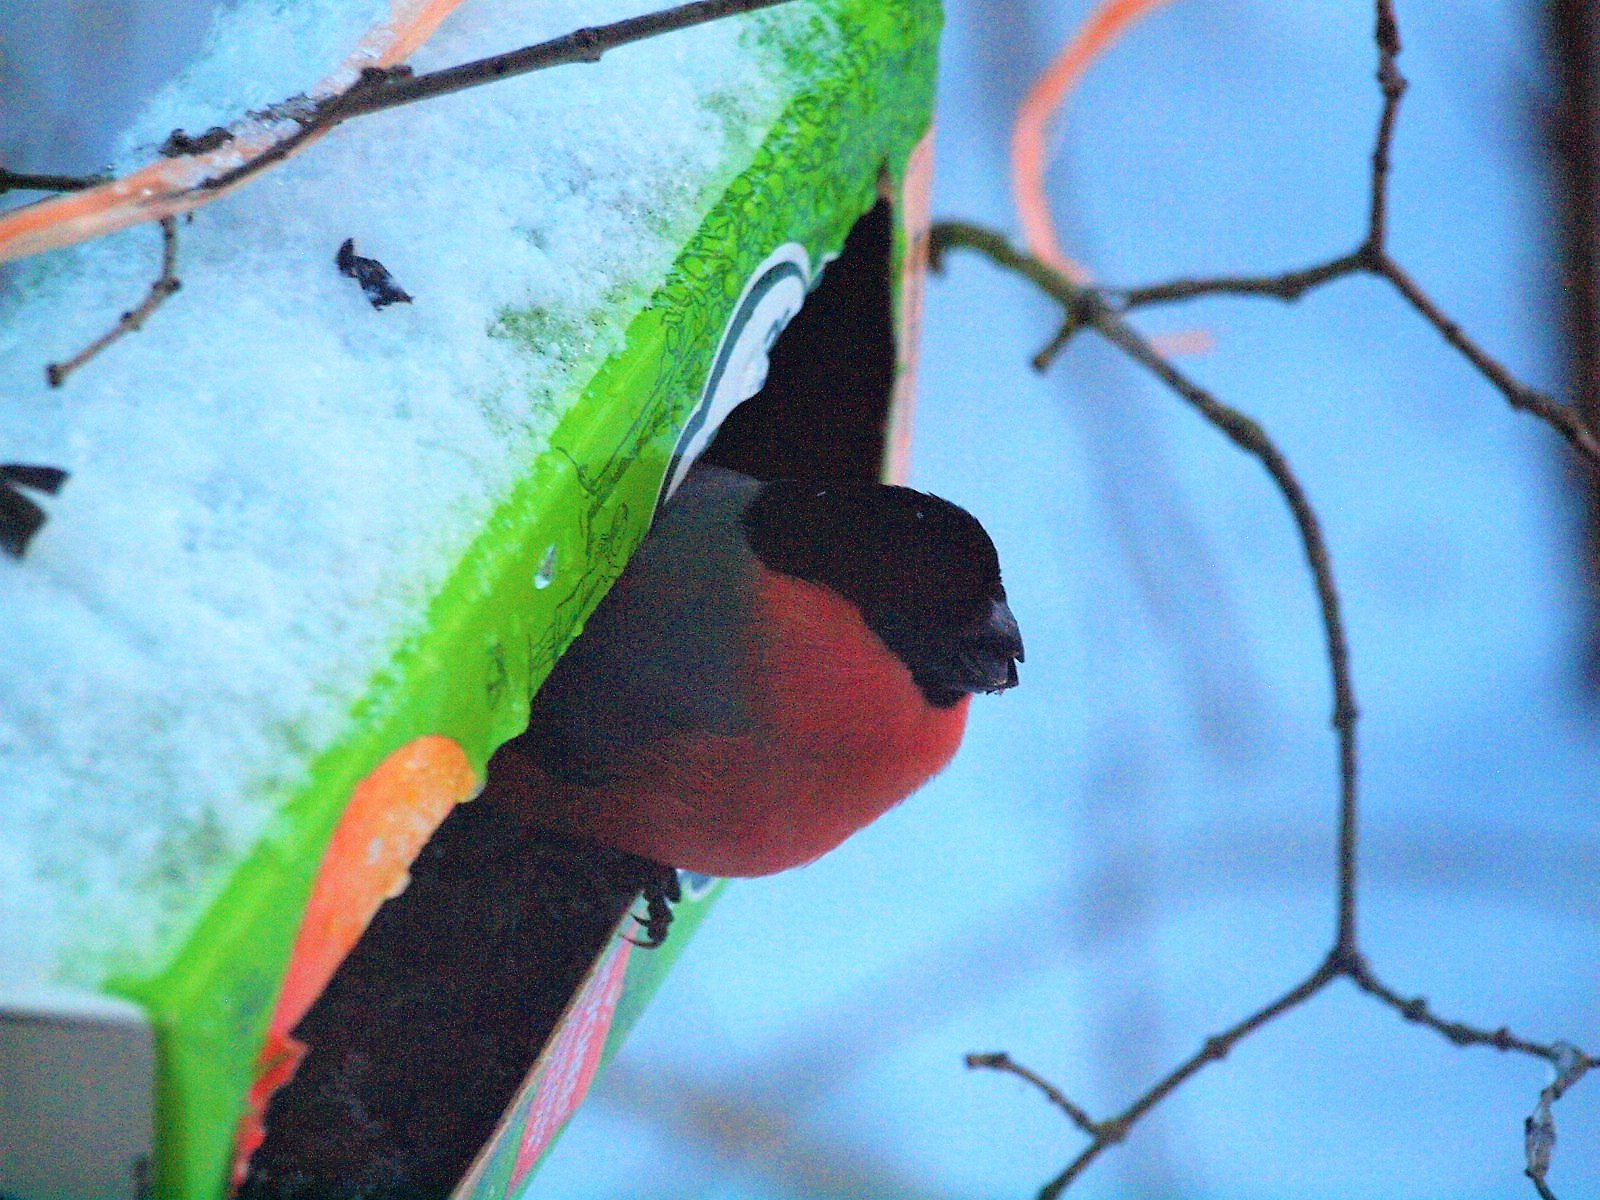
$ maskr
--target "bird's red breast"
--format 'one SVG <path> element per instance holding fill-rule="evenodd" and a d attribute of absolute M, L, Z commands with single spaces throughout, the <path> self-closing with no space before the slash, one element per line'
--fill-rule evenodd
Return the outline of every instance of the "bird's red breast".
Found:
<path fill-rule="evenodd" d="M 685 729 L 629 754 L 614 775 L 595 787 L 556 780 L 525 756 L 501 754 L 492 771 L 526 795 L 535 821 L 655 860 L 708 874 L 739 876 L 768 874 L 814 860 L 897 803 L 946 765 L 961 743 L 969 698 L 943 709 L 929 705 L 905 666 L 865 624 L 857 607 L 827 587 L 762 570 L 743 650 L 751 698 L 750 727 L 735 734 Z"/>
<path fill-rule="evenodd" d="M 947 501 L 905 488 L 858 482 L 759 481 L 716 467 L 697 467 L 658 516 L 647 538 L 532 701 L 529 728 L 502 748 L 490 765 L 486 794 L 557 837 L 592 840 L 663 864 L 715 875 L 757 875 L 812 861 L 903 799 L 949 762 L 962 738 L 971 694 L 1015 686 L 1023 642 L 1005 598 L 994 546 L 974 517 Z"/>

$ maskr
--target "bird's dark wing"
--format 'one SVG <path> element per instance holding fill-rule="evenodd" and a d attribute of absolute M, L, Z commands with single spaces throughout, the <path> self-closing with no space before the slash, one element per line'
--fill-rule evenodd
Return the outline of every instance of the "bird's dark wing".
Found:
<path fill-rule="evenodd" d="M 574 783 L 597 784 L 633 760 L 638 751 L 674 735 L 695 730 L 735 734 L 747 729 L 750 711 L 742 660 L 759 567 L 746 542 L 740 517 L 761 483 L 743 475 L 710 466 L 693 470 L 658 517 L 645 541 L 533 700 L 529 730 L 511 744 L 555 777 Z"/>

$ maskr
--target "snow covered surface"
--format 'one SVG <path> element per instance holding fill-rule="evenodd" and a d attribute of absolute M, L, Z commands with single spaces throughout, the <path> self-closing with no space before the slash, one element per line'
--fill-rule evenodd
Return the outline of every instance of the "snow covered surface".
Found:
<path fill-rule="evenodd" d="M 88 983 L 106 966 L 158 965 L 320 753 L 338 738 L 350 709 L 410 630 L 485 518 L 532 462 L 577 386 L 611 353 L 719 187 L 744 166 L 797 83 L 750 32 L 757 22 L 829 34 L 804 5 L 624 47 L 597 64 L 563 68 L 357 121 L 179 227 L 181 289 L 149 323 L 51 390 L 42 371 L 94 339 L 145 293 L 160 259 L 153 225 L 15 265 L 0 296 L 0 462 L 44 463 L 72 472 L 24 561 L 0 560 L 0 991 L 65 976 Z M 175 127 L 194 133 L 314 85 L 388 9 L 370 0 L 243 0 L 223 7 L 197 59 L 145 104 L 114 149 L 119 168 L 140 164 Z M 421 72 L 639 11 L 631 4 L 498 0 L 464 5 L 412 62 Z M 415 302 L 375 311 L 333 262 L 343 239 L 386 265 Z M 536 352 L 504 335 L 503 313 L 538 309 L 543 336 Z"/>

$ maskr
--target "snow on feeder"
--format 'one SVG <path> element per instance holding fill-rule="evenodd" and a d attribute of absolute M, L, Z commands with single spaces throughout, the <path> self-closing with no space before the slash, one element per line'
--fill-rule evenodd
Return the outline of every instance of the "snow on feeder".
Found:
<path fill-rule="evenodd" d="M 722 885 L 688 877 L 669 940 L 654 951 L 627 942 L 639 883 L 592 851 L 525 845 L 472 813 L 489 756 L 526 725 L 528 699 L 641 539 L 656 505 L 698 455 L 765 476 L 902 476 L 923 237 L 938 6 L 921 0 L 807 0 L 671 34 L 577 65 L 376 114 L 306 138 L 292 113 L 360 80 L 360 64 L 425 73 L 597 21 L 593 6 L 426 2 L 244 0 L 219 7 L 203 50 L 125 126 L 111 183 L 2 213 L 1 518 L 13 521 L 0 577 L 0 1192 L 21 1199 L 268 1194 L 295 1169 L 317 1181 L 473 1197 L 517 1195 Z M 390 1104 L 439 1121 L 401 1135 L 321 1137 L 352 1087 L 371 1112 Z M 76 361 L 152 284 L 175 280 L 135 331 Z M 277 138 L 301 152 L 257 169 Z M 169 218 L 222 190 L 188 222 Z M 481 931 L 522 929 L 516 945 Z M 351 1084 L 351 1062 L 378 1063 Z"/>

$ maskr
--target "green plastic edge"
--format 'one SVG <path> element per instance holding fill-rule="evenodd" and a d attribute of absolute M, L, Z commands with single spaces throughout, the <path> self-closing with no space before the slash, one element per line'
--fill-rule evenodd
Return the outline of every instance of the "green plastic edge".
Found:
<path fill-rule="evenodd" d="M 930 123 L 940 11 L 937 0 L 836 0 L 823 6 L 844 32 L 842 51 L 826 75 L 793 101 L 684 247 L 662 287 L 628 327 L 625 350 L 601 367 L 506 502 L 493 515 L 429 610 L 428 627 L 405 643 L 351 714 L 352 735 L 313 762 L 308 783 L 285 807 L 170 963 L 156 974 L 113 976 L 106 989 L 143 1005 L 160 1043 L 154 1182 L 158 1196 L 214 1200 L 223 1194 L 235 1130 L 299 922 L 284 917 L 304 909 L 323 850 L 355 785 L 394 749 L 428 733 L 459 741 L 479 772 L 494 748 L 523 728 L 530 695 L 616 576 L 647 527 L 676 435 L 694 407 L 722 327 L 749 273 L 771 248 L 789 239 L 805 243 L 814 261 L 838 251 L 851 224 L 874 202 L 880 169 L 902 178 L 907 156 Z M 661 952 L 635 956 L 605 1055 L 614 1054 L 706 909 L 702 903 Z M 537 588 L 534 581 L 552 546 L 557 564 L 553 583 Z M 814 70 L 802 48 L 782 48 L 796 70 Z"/>

